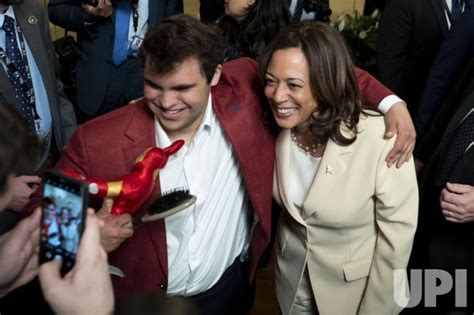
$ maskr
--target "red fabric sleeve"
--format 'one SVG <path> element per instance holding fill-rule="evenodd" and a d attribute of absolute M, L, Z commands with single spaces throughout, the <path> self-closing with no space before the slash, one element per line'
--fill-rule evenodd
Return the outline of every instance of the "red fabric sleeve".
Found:
<path fill-rule="evenodd" d="M 379 81 L 374 77 L 367 72 L 357 67 L 354 67 L 354 70 L 361 94 L 362 99 L 365 107 L 377 110 L 380 103 L 384 98 L 390 95 L 394 94 L 391 90 L 386 87 Z"/>

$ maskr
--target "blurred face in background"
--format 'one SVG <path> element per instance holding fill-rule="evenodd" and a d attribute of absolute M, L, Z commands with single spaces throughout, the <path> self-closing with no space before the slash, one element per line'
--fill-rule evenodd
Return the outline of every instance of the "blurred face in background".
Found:
<path fill-rule="evenodd" d="M 225 10 L 225 14 L 230 17 L 237 22 L 241 22 L 247 15 L 248 9 L 256 3 L 254 2 L 259 0 L 225 0 L 224 5 Z"/>

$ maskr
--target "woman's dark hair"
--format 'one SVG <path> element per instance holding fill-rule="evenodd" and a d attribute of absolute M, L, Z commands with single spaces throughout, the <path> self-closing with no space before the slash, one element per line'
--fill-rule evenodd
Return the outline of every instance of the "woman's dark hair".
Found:
<path fill-rule="evenodd" d="M 289 10 L 289 0 L 255 0 L 255 2 L 248 10 L 246 17 L 239 23 L 238 23 L 228 16 L 225 16 L 218 20 L 217 24 L 221 31 L 224 43 L 226 47 L 226 61 L 238 58 L 244 56 L 256 59 L 262 52 L 265 47 L 279 31 L 284 26 L 290 23 L 291 17 Z"/>
<path fill-rule="evenodd" d="M 204 24 L 196 18 L 186 15 L 177 15 L 163 20 L 159 25 L 155 25 L 150 28 L 145 38 L 139 54 L 140 59 L 144 65 L 148 64 L 156 74 L 166 74 L 171 72 L 184 61 L 188 58 L 195 57 L 200 62 L 202 71 L 209 83 L 211 81 L 217 66 L 223 62 L 224 56 L 224 47 L 218 35 L 213 27 Z"/>
<path fill-rule="evenodd" d="M 29 133 L 29 131 L 20 115 L 14 107 L 0 100 L 0 195 L 5 193 L 7 186 L 7 180 L 10 175 L 22 175 L 33 171 L 35 161 L 37 160 L 37 156 L 39 149 L 39 144 L 37 138 Z"/>
<path fill-rule="evenodd" d="M 293 48 L 299 48 L 305 56 L 308 63 L 310 82 L 312 93 L 317 103 L 317 107 L 311 118 L 310 130 L 318 142 L 325 143 L 329 138 L 341 145 L 349 145 L 355 141 L 357 132 L 357 126 L 362 109 L 362 104 L 357 80 L 353 70 L 353 64 L 343 39 L 339 32 L 328 24 L 320 22 L 305 22 L 292 24 L 284 28 L 265 49 L 259 60 L 259 74 L 263 80 L 274 52 L 278 50 Z M 341 123 L 354 133 L 352 138 L 346 138 L 341 131 Z M 265 117 L 270 117 L 270 107 L 264 109 L 267 113 Z"/>

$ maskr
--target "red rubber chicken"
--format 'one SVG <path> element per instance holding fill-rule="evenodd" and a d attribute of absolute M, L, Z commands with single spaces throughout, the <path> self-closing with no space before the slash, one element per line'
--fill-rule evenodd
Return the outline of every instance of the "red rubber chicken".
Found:
<path fill-rule="evenodd" d="M 89 184 L 89 192 L 103 198 L 113 198 L 114 202 L 111 211 L 112 215 L 120 215 L 126 213 L 132 214 L 137 211 L 148 198 L 152 192 L 155 186 L 155 180 L 160 169 L 164 167 L 167 163 L 169 156 L 177 152 L 184 144 L 184 140 L 177 140 L 169 146 L 163 149 L 156 147 L 146 149 L 142 155 L 138 157 L 131 172 L 126 174 L 116 181 L 108 181 L 101 179 L 93 179 L 85 178 L 79 174 L 71 170 L 63 170 L 65 174 L 82 180 Z"/>

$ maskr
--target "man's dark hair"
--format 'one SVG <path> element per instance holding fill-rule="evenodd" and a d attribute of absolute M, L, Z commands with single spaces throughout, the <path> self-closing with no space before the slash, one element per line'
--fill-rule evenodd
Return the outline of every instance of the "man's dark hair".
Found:
<path fill-rule="evenodd" d="M 36 160 L 38 149 L 38 142 L 35 136 L 30 135 L 27 127 L 26 127 L 22 118 L 15 108 L 7 104 L 0 100 L 0 195 L 6 192 L 7 179 L 9 175 L 19 175 L 31 171 L 33 164 Z"/>
<path fill-rule="evenodd" d="M 147 33 L 140 51 L 140 58 L 143 64 L 152 68 L 153 72 L 157 74 L 166 74 L 171 72 L 184 61 L 188 58 L 195 57 L 200 62 L 202 71 L 209 84 L 214 74 L 216 67 L 223 62 L 224 54 L 224 47 L 214 27 L 204 24 L 196 18 L 186 15 L 179 15 L 164 19 L 159 25 L 152 26 Z"/>

